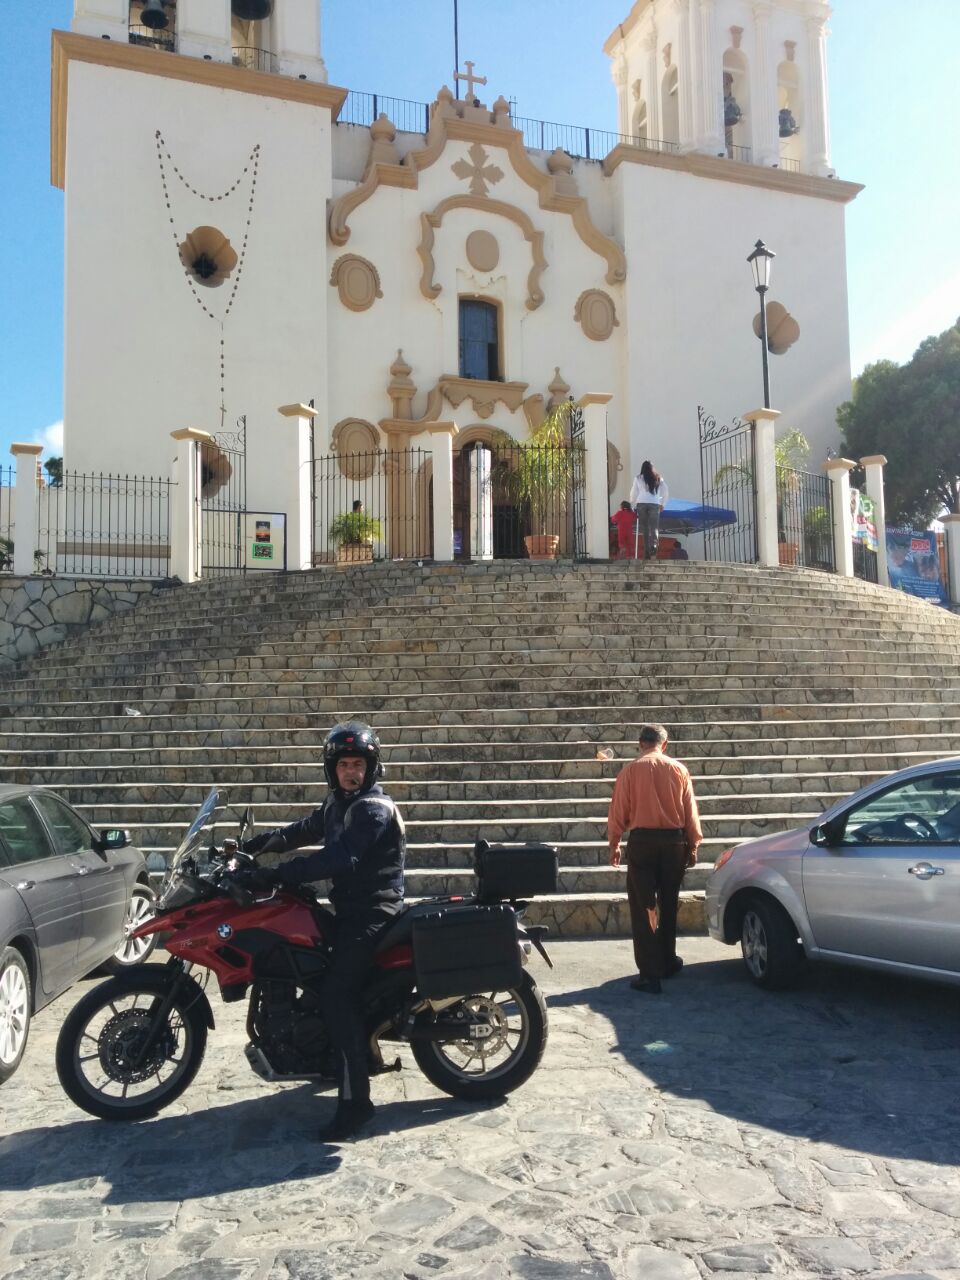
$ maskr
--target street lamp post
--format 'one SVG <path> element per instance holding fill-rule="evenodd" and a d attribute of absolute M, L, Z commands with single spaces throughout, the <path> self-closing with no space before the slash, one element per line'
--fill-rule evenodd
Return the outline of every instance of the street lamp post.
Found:
<path fill-rule="evenodd" d="M 770 409 L 769 369 L 768 364 L 768 340 L 766 318 L 765 295 L 769 287 L 771 264 L 776 254 L 767 248 L 762 240 L 758 240 L 754 249 L 747 259 L 751 266 L 753 272 L 755 287 L 760 297 L 760 312 L 764 398 L 764 407 Z"/>

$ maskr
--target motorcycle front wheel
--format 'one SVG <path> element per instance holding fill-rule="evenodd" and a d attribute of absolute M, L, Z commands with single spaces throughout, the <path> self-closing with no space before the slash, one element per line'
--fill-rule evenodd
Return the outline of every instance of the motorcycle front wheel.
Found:
<path fill-rule="evenodd" d="M 531 976 L 524 972 L 518 985 L 511 991 L 472 995 L 464 998 L 460 1007 L 473 1018 L 487 1019 L 493 1031 L 486 1039 L 467 1039 L 444 1041 L 412 1040 L 411 1047 L 417 1065 L 431 1083 L 451 1096 L 472 1101 L 499 1098 L 519 1088 L 533 1074 L 541 1060 L 547 1043 L 547 1017 L 542 995 Z"/>
<path fill-rule="evenodd" d="M 77 1106 L 93 1115 L 106 1120 L 136 1120 L 151 1117 L 184 1093 L 198 1071 L 206 1048 L 207 1024 L 195 982 L 187 982 L 178 992 L 158 1029 L 156 1022 L 164 996 L 170 991 L 171 977 L 165 967 L 154 966 L 105 982 L 81 998 L 65 1021 L 57 1041 L 56 1066 L 62 1088 Z M 154 1042 L 144 1055 L 140 1050 L 150 1035 Z"/>

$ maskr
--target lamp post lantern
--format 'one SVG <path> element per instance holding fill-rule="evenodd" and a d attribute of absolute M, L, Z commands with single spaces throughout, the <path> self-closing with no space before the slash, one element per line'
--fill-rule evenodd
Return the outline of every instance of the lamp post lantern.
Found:
<path fill-rule="evenodd" d="M 766 318 L 765 295 L 769 287 L 772 260 L 777 256 L 773 251 L 769 250 L 762 240 L 758 240 L 753 251 L 747 259 L 751 266 L 754 278 L 755 287 L 760 297 L 760 313 L 764 399 L 764 407 L 770 409 L 769 369 L 768 364 L 768 340 Z"/>

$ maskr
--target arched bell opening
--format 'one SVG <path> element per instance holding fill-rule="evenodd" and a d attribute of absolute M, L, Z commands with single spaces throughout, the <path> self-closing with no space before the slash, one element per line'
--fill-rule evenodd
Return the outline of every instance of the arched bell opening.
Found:
<path fill-rule="evenodd" d="M 168 51 L 175 51 L 176 41 L 176 0 L 131 0 L 128 13 L 129 33 L 129 40 L 131 44 Z"/>
<path fill-rule="evenodd" d="M 677 65 L 672 65 L 666 70 L 661 83 L 661 115 L 663 142 L 677 146 L 680 141 L 679 84 L 679 75 Z"/>
<path fill-rule="evenodd" d="M 273 0 L 231 0 L 231 42 L 233 64 L 257 71 L 275 71 L 272 32 Z"/>
<path fill-rule="evenodd" d="M 795 167 L 799 167 L 802 157 L 802 102 L 800 74 L 796 64 L 791 61 L 783 61 L 778 68 L 778 128 L 781 162 L 785 161 Z"/>
<path fill-rule="evenodd" d="M 750 107 L 750 93 L 749 64 L 745 54 L 739 49 L 731 47 L 724 53 L 722 66 L 724 122 L 726 150 L 729 158 L 750 162 L 752 158 L 752 125 Z"/>

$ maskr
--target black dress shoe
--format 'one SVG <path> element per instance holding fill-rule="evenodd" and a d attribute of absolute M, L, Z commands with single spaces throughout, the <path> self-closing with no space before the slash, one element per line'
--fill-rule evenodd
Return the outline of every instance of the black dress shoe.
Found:
<path fill-rule="evenodd" d="M 331 1123 L 320 1131 L 320 1140 L 328 1143 L 345 1141 L 357 1135 L 375 1114 L 375 1108 L 369 1100 L 361 1101 L 340 1101 Z"/>
<path fill-rule="evenodd" d="M 640 977 L 635 977 L 630 982 L 630 987 L 636 991 L 648 994 L 660 994 L 662 990 L 660 979 L 655 978 L 651 979 L 644 979 Z"/>
<path fill-rule="evenodd" d="M 676 956 L 669 966 L 664 976 L 670 978 L 677 975 L 682 969 L 684 964 L 683 959 Z"/>

